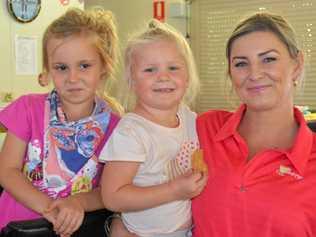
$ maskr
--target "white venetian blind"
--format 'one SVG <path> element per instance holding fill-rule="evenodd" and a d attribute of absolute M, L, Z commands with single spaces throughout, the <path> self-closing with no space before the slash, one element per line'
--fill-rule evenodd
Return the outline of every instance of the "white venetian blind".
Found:
<path fill-rule="evenodd" d="M 201 90 L 196 108 L 199 113 L 211 109 L 234 109 L 234 105 L 237 105 L 238 100 L 232 95 L 230 82 L 226 75 L 225 43 L 233 28 L 240 19 L 254 12 L 261 11 L 268 11 L 283 15 L 290 23 L 296 32 L 300 47 L 303 51 L 305 55 L 305 74 L 303 83 L 297 90 L 295 104 L 300 105 L 307 105 L 312 109 L 316 110 L 316 24 L 316 0 L 311 0 L 307 1 L 301 0 L 242 0 L 238 1 L 234 0 L 193 0 L 191 7 L 191 44 L 195 55 L 201 81 Z"/>

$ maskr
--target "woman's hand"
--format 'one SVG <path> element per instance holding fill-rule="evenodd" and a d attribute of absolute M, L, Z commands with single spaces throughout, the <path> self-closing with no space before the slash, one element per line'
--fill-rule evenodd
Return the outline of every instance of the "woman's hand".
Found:
<path fill-rule="evenodd" d="M 77 230 L 78 230 L 82 223 L 84 218 L 85 211 L 80 202 L 75 195 L 64 198 L 62 198 L 52 201 L 45 211 L 43 215 L 45 218 L 53 220 L 54 231 L 58 234 L 63 237 L 69 236 Z"/>

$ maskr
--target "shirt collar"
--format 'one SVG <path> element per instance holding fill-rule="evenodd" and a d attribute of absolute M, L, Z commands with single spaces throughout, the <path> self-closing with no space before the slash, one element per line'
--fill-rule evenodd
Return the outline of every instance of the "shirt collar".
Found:
<path fill-rule="evenodd" d="M 246 110 L 246 104 L 245 106 L 244 104 L 240 106 L 236 112 L 232 114 L 232 115 L 227 121 L 224 125 L 218 132 L 215 137 L 215 141 L 220 141 L 232 136 L 236 133 L 237 133 L 237 128 L 241 120 L 243 115 Z"/>
<path fill-rule="evenodd" d="M 292 148 L 283 152 L 288 158 L 300 174 L 303 175 L 305 168 L 309 158 L 312 147 L 313 141 L 313 134 L 307 125 L 305 120 L 302 114 L 298 109 L 294 107 L 294 114 L 295 118 L 299 125 L 299 129 Z M 241 120 L 243 115 L 246 110 L 246 105 L 242 104 L 237 110 L 226 122 L 222 128 L 218 132 L 215 136 L 215 141 L 218 142 L 226 139 L 238 133 L 237 128 Z"/>

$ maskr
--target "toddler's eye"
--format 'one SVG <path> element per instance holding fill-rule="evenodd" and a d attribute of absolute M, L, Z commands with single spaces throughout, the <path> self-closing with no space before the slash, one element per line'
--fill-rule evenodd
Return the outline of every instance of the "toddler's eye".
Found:
<path fill-rule="evenodd" d="M 181 68 L 177 66 L 171 66 L 170 65 L 169 70 L 173 71 L 178 70 Z"/>
<path fill-rule="evenodd" d="M 142 71 L 147 72 L 154 72 L 156 69 L 152 67 L 150 68 L 146 68 Z"/>
<path fill-rule="evenodd" d="M 92 65 L 85 63 L 84 64 L 80 64 L 80 69 L 86 69 L 90 67 Z"/>

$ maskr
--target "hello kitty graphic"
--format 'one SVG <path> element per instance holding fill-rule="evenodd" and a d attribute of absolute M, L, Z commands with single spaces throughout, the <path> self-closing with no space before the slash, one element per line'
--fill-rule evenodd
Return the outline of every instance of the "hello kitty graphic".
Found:
<path fill-rule="evenodd" d="M 38 139 L 36 139 L 28 143 L 28 146 L 27 157 L 23 170 L 24 172 L 29 179 L 29 180 L 34 181 L 42 180 L 43 176 L 42 171 L 42 164 L 41 155 L 42 149 L 41 151 L 40 143 Z"/>

